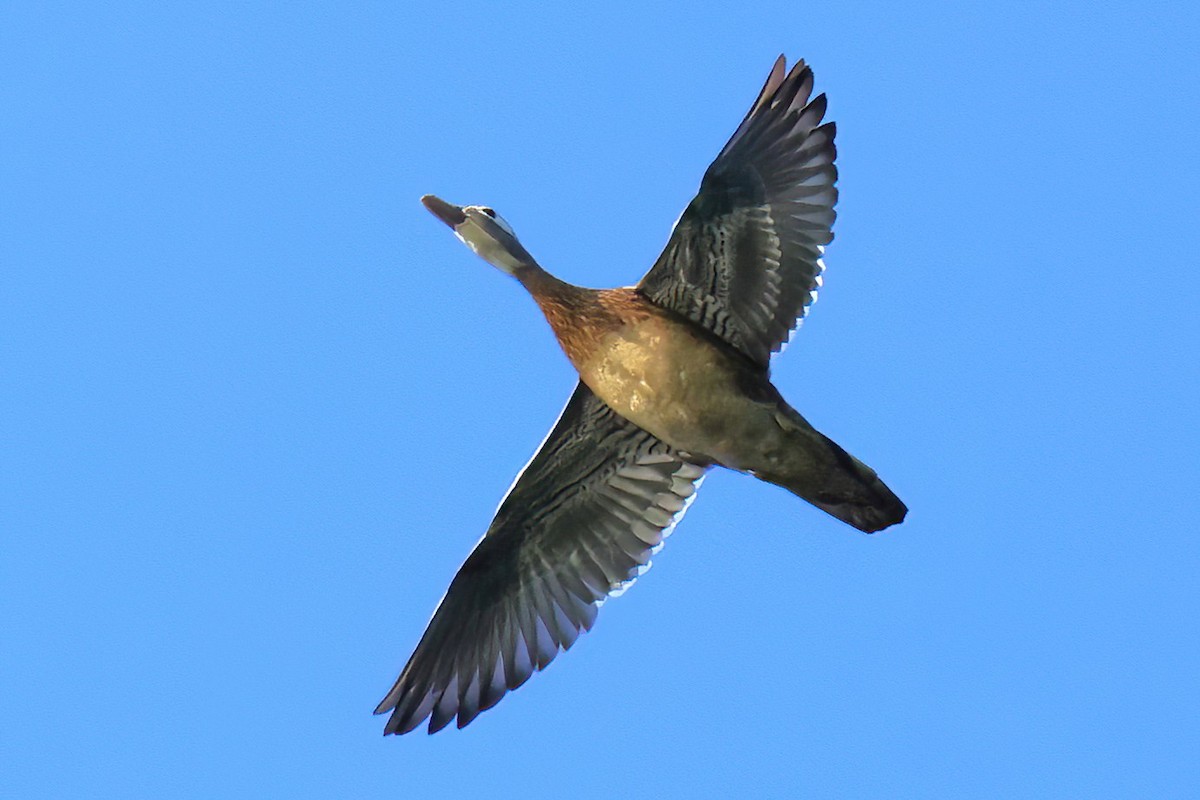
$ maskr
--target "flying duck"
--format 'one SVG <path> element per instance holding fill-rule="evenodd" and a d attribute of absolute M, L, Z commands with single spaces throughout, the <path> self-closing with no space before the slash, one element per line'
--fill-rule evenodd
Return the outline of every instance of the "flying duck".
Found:
<path fill-rule="evenodd" d="M 540 670 L 594 624 L 598 607 L 644 571 L 712 466 L 723 466 L 776 484 L 861 531 L 874 532 L 902 521 L 908 509 L 871 469 L 807 423 L 770 382 L 769 364 L 816 296 L 837 201 L 834 122 L 823 123 L 825 95 L 810 100 L 813 73 L 801 60 L 788 72 L 780 55 L 749 112 L 703 177 L 699 192 L 683 212 L 659 258 L 637 286 L 599 290 L 573 286 L 546 272 L 520 243 L 509 224 L 488 206 L 455 206 L 429 194 L 421 202 L 479 256 L 520 282 L 539 305 L 580 380 L 544 443 L 513 484 L 488 529 L 453 579 L 411 658 L 375 713 L 391 712 L 384 734 L 407 734 L 428 718 L 432 734 L 456 718 L 460 729 Z"/>

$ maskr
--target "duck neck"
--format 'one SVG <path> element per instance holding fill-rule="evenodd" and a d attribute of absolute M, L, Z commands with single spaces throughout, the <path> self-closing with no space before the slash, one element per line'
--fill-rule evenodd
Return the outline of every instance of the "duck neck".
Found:
<path fill-rule="evenodd" d="M 576 286 L 561 280 L 546 271 L 536 264 L 522 266 L 514 274 L 535 300 L 553 330 L 560 345 L 577 369 L 595 347 L 597 336 L 612 328 L 613 320 L 605 319 L 607 315 L 599 302 L 599 291 Z"/>
<path fill-rule="evenodd" d="M 554 297 L 570 295 L 571 290 L 578 290 L 578 288 L 559 279 L 542 268 L 539 264 L 531 261 L 520 266 L 513 274 L 534 298 L 540 302 L 540 297 Z"/>

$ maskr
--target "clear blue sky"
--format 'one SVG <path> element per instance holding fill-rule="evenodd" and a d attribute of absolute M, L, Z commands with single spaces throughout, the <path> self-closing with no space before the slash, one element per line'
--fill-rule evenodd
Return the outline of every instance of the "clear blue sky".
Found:
<path fill-rule="evenodd" d="M 638 3 L 574 12 L 468 3 L 316 4 L 9 4 L 0 35 L 0 793 L 6 797 L 731 797 L 1186 797 L 1200 785 L 1198 575 L 1200 206 L 1198 13 L 1182 3 L 947 4 L 771 3 L 651 10 Z M 778 489 L 732 473 L 715 473 L 651 571 L 566 655 L 465 730 L 385 739 L 373 709 L 410 653 L 440 595 L 570 392 L 574 374 L 521 287 L 474 257 L 417 203 L 422 193 L 498 207 L 548 269 L 585 286 L 631 284 L 643 273 L 780 51 L 812 62 L 838 125 L 842 200 L 821 299 L 773 373 L 784 394 L 813 422 L 877 469 L 912 509 L 902 527 L 862 536 Z"/>

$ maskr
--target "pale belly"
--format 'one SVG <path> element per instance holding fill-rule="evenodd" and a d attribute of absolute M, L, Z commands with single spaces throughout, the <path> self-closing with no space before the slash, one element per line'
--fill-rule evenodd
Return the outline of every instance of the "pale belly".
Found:
<path fill-rule="evenodd" d="M 609 335 L 585 363 L 576 365 L 585 384 L 617 413 L 676 448 L 698 456 L 703 456 L 736 469 L 750 469 L 763 448 L 779 438 L 773 405 L 748 399 L 739 383 L 742 366 L 731 355 L 673 320 L 654 317 Z"/>

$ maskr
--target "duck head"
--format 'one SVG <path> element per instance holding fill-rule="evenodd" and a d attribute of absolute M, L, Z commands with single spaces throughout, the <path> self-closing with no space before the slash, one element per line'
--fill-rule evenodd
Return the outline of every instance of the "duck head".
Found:
<path fill-rule="evenodd" d="M 433 195 L 425 195 L 420 199 L 424 206 L 439 219 L 452 228 L 456 236 L 482 258 L 499 269 L 511 275 L 523 267 L 536 266 L 535 260 L 519 242 L 508 223 L 490 207 L 473 205 L 469 206 L 458 206 L 447 202 Z"/>

